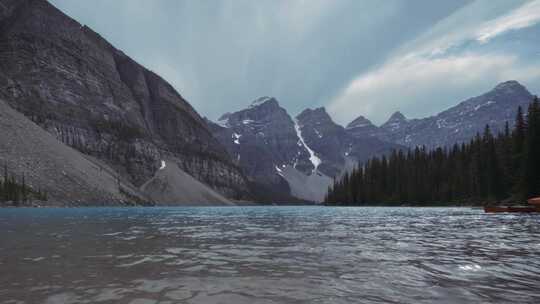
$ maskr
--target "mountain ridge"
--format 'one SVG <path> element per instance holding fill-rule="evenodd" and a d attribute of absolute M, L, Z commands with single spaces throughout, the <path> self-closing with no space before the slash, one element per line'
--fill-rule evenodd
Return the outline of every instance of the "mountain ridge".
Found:
<path fill-rule="evenodd" d="M 45 0 L 0 0 L 0 13 L 0 96 L 13 108 L 22 113 L 67 145 L 83 153 L 101 160 L 138 187 L 153 177 L 162 159 L 166 158 L 177 163 L 180 169 L 231 199 L 249 199 L 250 193 L 245 176 L 229 157 L 225 148 L 213 137 L 206 122 L 176 90 L 160 76 L 142 66 L 113 46 L 97 33 L 66 15 Z"/>
<path fill-rule="evenodd" d="M 275 97 L 261 97 L 252 102 L 244 109 L 222 115 L 217 122 L 212 124 L 214 134 L 228 150 L 230 154 L 259 187 L 272 193 L 281 192 L 305 200 L 319 202 L 323 200 L 327 188 L 334 178 L 353 168 L 358 162 L 380 153 L 388 153 L 399 145 L 386 143 L 374 138 L 360 138 L 350 135 L 346 129 L 334 122 L 324 107 L 306 109 L 293 118 L 279 103 Z"/>
<path fill-rule="evenodd" d="M 534 96 L 521 84 L 513 79 L 498 84 L 491 90 L 483 94 L 466 99 L 434 115 L 423 118 L 408 119 L 398 111 L 393 114 L 387 121 L 378 127 L 368 126 L 361 128 L 355 128 L 356 133 L 403 145 L 408 147 L 423 146 L 432 148 L 448 146 L 470 140 L 477 132 L 481 132 L 488 123 L 494 132 L 501 132 L 506 122 L 513 126 L 516 112 L 518 106 L 526 107 Z"/>

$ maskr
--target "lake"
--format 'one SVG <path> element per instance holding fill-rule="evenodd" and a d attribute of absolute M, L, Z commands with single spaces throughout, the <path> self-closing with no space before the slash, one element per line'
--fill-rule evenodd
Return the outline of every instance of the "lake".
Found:
<path fill-rule="evenodd" d="M 464 208 L 342 208 L 320 207 L 225 207 L 221 208 L 80 208 L 0 209 L 0 303 L 253 303 L 540 303 L 540 215 L 486 215 L 480 210 Z"/>

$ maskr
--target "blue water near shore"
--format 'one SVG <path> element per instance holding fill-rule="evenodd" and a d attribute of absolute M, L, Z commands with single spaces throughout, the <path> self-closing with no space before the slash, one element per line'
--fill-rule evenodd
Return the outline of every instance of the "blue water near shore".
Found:
<path fill-rule="evenodd" d="M 0 303 L 336 303 L 540 303 L 540 215 L 486 215 L 480 210 L 464 208 L 341 208 L 319 207 L 226 207 L 222 208 L 144 208 L 0 209 Z"/>

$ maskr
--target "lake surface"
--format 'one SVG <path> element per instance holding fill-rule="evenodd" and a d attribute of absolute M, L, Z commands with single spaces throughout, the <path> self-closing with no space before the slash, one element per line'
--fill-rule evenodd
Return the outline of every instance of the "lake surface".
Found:
<path fill-rule="evenodd" d="M 540 215 L 485 215 L 479 210 L 463 208 L 345 208 L 315 207 L 231 207 L 227 208 L 155 208 L 19 209 L 0 209 L 0 303 L 319 303 L 540 303 Z"/>

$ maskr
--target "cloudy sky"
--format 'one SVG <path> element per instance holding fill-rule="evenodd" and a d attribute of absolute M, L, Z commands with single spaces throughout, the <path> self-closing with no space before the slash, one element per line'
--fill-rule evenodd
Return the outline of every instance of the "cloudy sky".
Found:
<path fill-rule="evenodd" d="M 513 79 L 520 81 L 534 93 L 540 93 L 540 0 L 439 0 L 206 0 L 94 0 L 90 1 L 50 0 L 53 4 L 78 21 L 89 26 L 143 65 L 164 77 L 203 115 L 215 120 L 224 112 L 241 109 L 260 96 L 275 96 L 293 116 L 307 107 L 325 106 L 336 121 L 344 124 L 363 114 L 376 123 L 383 123 L 393 111 L 399 110 L 410 118 L 432 115 L 466 98 L 483 93 L 502 81 Z"/>

